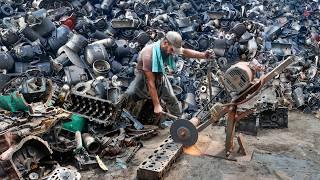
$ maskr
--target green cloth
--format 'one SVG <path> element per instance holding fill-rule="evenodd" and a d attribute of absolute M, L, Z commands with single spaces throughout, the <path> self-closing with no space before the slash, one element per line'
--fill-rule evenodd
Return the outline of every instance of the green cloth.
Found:
<path fill-rule="evenodd" d="M 160 44 L 161 46 L 161 42 L 160 40 L 156 42 L 153 47 L 152 58 L 152 72 L 161 72 L 166 75 L 168 73 L 165 70 L 163 57 L 162 56 L 161 49 Z M 168 65 L 170 69 L 174 70 L 175 68 L 175 63 L 172 55 L 169 55 L 168 60 Z"/>
<path fill-rule="evenodd" d="M 8 95 L 0 95 L 0 108 L 13 112 L 21 111 L 28 112 L 29 110 L 29 109 L 23 98 L 22 94 L 21 94 L 16 91 L 12 93 L 11 93 Z"/>
<path fill-rule="evenodd" d="M 84 118 L 81 116 L 76 114 L 72 114 L 71 119 L 71 121 L 63 123 L 63 129 L 73 132 L 79 131 L 82 132 L 85 126 L 86 122 L 85 118 Z"/>

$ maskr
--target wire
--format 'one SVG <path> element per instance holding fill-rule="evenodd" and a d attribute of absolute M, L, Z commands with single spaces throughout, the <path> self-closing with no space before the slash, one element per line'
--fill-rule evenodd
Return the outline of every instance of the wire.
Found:
<path fill-rule="evenodd" d="M 225 90 L 221 89 L 215 96 L 211 98 L 209 102 L 204 106 L 202 107 L 204 108 L 200 109 L 201 110 L 197 112 L 195 116 L 196 118 L 206 107 L 207 109 L 208 104 L 209 106 L 213 100 Z"/>

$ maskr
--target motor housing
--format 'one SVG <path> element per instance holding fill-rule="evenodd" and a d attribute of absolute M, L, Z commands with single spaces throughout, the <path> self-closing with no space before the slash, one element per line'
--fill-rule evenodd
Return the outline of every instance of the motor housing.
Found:
<path fill-rule="evenodd" d="M 254 71 L 252 70 L 251 69 L 248 62 L 238 62 L 230 67 L 224 74 L 223 78 L 223 82 L 225 86 L 230 92 L 234 92 L 239 93 L 243 91 L 248 88 L 253 80 L 254 76 Z"/>

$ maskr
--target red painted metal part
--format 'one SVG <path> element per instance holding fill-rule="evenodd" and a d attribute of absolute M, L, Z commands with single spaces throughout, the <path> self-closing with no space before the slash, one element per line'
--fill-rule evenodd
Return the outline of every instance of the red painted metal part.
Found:
<path fill-rule="evenodd" d="M 73 15 L 69 16 L 65 16 L 60 19 L 61 24 L 65 25 L 65 26 L 69 27 L 70 30 L 73 30 L 76 24 L 76 17 Z"/>

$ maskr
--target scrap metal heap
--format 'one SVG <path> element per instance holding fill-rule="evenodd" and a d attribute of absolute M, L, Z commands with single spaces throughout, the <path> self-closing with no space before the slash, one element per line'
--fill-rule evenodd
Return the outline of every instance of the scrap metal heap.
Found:
<path fill-rule="evenodd" d="M 184 47 L 202 51 L 213 48 L 217 58 L 211 63 L 200 59 L 188 59 L 178 56 L 174 56 L 177 66 L 174 74 L 168 77 L 183 108 L 183 119 L 191 119 L 196 112 L 210 103 L 220 102 L 224 104 L 231 101 L 234 96 L 233 91 L 226 91 L 216 72 L 221 71 L 233 74 L 227 70 L 239 61 L 249 62 L 251 69 L 263 69 L 255 75 L 260 78 L 276 67 L 289 56 L 296 56 L 297 60 L 265 86 L 264 95 L 259 96 L 259 100 L 248 105 L 259 107 L 260 111 L 248 117 L 237 126 L 237 130 L 257 134 L 258 128 L 288 128 L 287 113 L 288 109 L 298 109 L 308 113 L 317 113 L 320 107 L 319 78 L 318 74 L 319 62 L 319 15 L 319 2 L 312 0 L 303 1 L 289 0 L 274 1 L 270 0 L 222 0 L 216 1 L 194 0 L 67 0 L 0 0 L 0 132 L 0 178 L 17 179 L 37 179 L 42 178 L 55 179 L 68 176 L 78 180 L 81 176 L 74 168 L 57 166 L 72 164 L 81 170 L 99 166 L 103 170 L 109 169 L 103 164 L 107 161 L 122 158 L 127 164 L 142 146 L 141 139 L 149 138 L 157 134 L 156 128 L 147 128 L 142 124 L 153 124 L 165 126 L 162 120 L 154 120 L 152 114 L 152 102 L 140 102 L 133 107 L 128 104 L 127 109 L 119 109 L 116 105 L 118 98 L 128 87 L 134 76 L 138 53 L 145 45 L 163 38 L 167 31 L 174 30 L 180 33 L 184 40 Z M 139 174 L 148 174 L 156 179 L 161 177 L 181 151 L 181 146 L 174 144 L 170 155 L 166 156 L 164 148 L 159 148 L 163 154 L 158 159 L 153 156 L 146 160 L 140 167 Z M 242 109 L 251 109 L 243 105 Z"/>
<path fill-rule="evenodd" d="M 135 154 L 142 146 L 140 139 L 147 139 L 158 134 L 155 128 L 146 128 L 131 116 L 129 112 L 116 109 L 114 104 L 107 100 L 85 95 L 80 95 L 76 93 L 71 93 L 64 97 L 60 95 L 67 92 L 60 92 L 54 91 L 53 82 L 46 78 L 37 71 L 32 73 L 28 71 L 25 75 L 21 75 L 15 78 L 6 85 L 3 90 L 6 95 L 0 95 L 2 111 L 0 111 L 1 125 L 0 139 L 1 144 L 0 161 L 0 175 L 2 178 L 17 179 L 27 179 L 50 178 L 64 175 L 58 175 L 69 172 L 73 177 L 79 177 L 78 171 L 67 169 L 62 170 L 59 164 L 71 164 L 76 166 L 80 170 L 84 170 L 100 166 L 105 166 L 103 162 L 97 160 L 101 157 L 111 160 L 118 158 L 123 158 L 125 163 L 129 163 L 132 158 Z M 61 104 L 62 107 L 54 106 L 51 104 Z M 99 113 L 90 112 L 99 109 Z M 63 99 L 64 103 L 60 103 Z"/>

